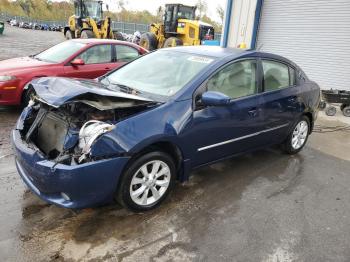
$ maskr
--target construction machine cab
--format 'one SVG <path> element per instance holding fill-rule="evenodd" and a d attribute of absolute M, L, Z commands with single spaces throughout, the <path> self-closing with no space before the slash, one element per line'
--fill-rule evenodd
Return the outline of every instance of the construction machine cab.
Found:
<path fill-rule="evenodd" d="M 96 21 L 103 19 L 102 1 L 85 1 L 79 0 L 74 2 L 75 12 L 75 16 L 80 18 L 83 19 L 89 17 L 93 18 Z"/>
<path fill-rule="evenodd" d="M 196 6 L 188 6 L 180 4 L 166 4 L 165 9 L 164 18 L 162 23 L 151 23 L 149 31 L 141 35 L 140 41 L 140 45 L 146 49 L 153 50 L 158 48 L 178 46 L 181 45 L 200 45 L 205 40 L 214 40 L 214 27 L 195 18 Z"/>
<path fill-rule="evenodd" d="M 182 19 L 195 20 L 195 15 L 196 7 L 194 6 L 187 6 L 180 4 L 166 4 L 165 7 L 164 21 L 165 33 L 177 33 L 178 19 Z"/>
<path fill-rule="evenodd" d="M 68 25 L 64 29 L 64 33 L 67 39 L 78 38 L 114 38 L 114 34 L 112 28 L 112 22 L 110 17 L 103 17 L 103 2 L 99 0 L 75 0 L 74 3 L 75 10 L 75 14 L 69 18 Z M 107 9 L 108 11 L 108 5 L 106 5 Z"/>

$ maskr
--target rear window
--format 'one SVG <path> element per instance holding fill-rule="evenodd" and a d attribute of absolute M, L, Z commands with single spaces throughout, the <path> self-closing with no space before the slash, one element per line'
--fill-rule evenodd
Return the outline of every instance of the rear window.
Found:
<path fill-rule="evenodd" d="M 124 45 L 115 45 L 116 53 L 117 57 L 117 61 L 122 62 L 128 62 L 138 57 L 139 55 L 138 51 L 134 48 Z"/>
<path fill-rule="evenodd" d="M 264 90 L 267 91 L 271 91 L 281 89 L 290 86 L 289 67 L 285 64 L 273 61 L 263 60 L 262 63 L 263 67 L 264 79 Z"/>

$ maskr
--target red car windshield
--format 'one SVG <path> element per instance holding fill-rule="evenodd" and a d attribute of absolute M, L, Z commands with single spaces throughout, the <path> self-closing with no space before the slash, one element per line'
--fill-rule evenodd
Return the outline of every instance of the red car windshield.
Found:
<path fill-rule="evenodd" d="M 54 63 L 60 63 L 64 61 L 68 58 L 86 45 L 86 44 L 73 41 L 65 41 L 46 50 L 34 56 L 34 58 L 42 61 Z"/>

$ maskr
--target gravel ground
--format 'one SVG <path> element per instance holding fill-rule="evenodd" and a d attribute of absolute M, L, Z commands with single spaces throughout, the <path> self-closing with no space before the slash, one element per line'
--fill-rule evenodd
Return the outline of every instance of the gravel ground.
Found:
<path fill-rule="evenodd" d="M 57 32 L 32 30 L 28 29 L 23 29 L 15 27 L 12 27 L 6 24 L 4 34 L 0 36 L 1 51 L 0 52 L 0 60 L 23 56 L 27 56 L 33 54 L 35 54 L 48 48 L 60 42 L 64 41 L 63 33 Z"/>
<path fill-rule="evenodd" d="M 245 261 L 318 261 L 349 261 L 350 255 L 350 161 L 350 132 L 318 133 L 312 134 L 307 146 L 300 154 L 293 156 L 284 155 L 277 147 L 234 158 L 196 171 L 187 183 L 177 185 L 170 197 L 160 208 L 144 214 L 135 214 L 114 205 L 75 212 L 44 203 L 25 188 L 16 170 L 9 140 L 9 133 L 19 113 L 17 108 L 6 107 L 0 109 L 0 204 L 0 256 L 2 261 Z M 34 53 L 57 40 L 58 33 L 30 31 L 7 27 L 5 40 L 11 37 L 12 41 L 2 42 L 3 58 Z M 317 124 L 327 126 L 345 125 L 322 114 Z M 47 41 L 37 41 L 32 48 L 18 43 L 23 39 L 38 39 L 46 36 Z"/>

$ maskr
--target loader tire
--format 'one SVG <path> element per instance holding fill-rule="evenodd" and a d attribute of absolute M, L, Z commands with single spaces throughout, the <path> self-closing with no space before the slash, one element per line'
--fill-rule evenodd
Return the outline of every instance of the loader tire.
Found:
<path fill-rule="evenodd" d="M 148 32 L 143 34 L 142 34 L 140 39 L 140 43 L 139 45 L 144 48 L 150 51 L 157 49 L 157 41 L 156 36 L 152 33 Z"/>
<path fill-rule="evenodd" d="M 65 37 L 68 41 L 69 40 L 74 38 L 74 35 L 72 31 L 71 30 L 67 30 L 65 33 Z"/>
<path fill-rule="evenodd" d="M 90 30 L 85 30 L 81 32 L 81 34 L 80 38 L 84 39 L 93 38 L 95 37 L 93 32 Z"/>
<path fill-rule="evenodd" d="M 174 37 L 170 37 L 166 39 L 163 46 L 165 48 L 178 46 L 182 46 L 183 44 L 182 40 L 178 38 Z"/>

